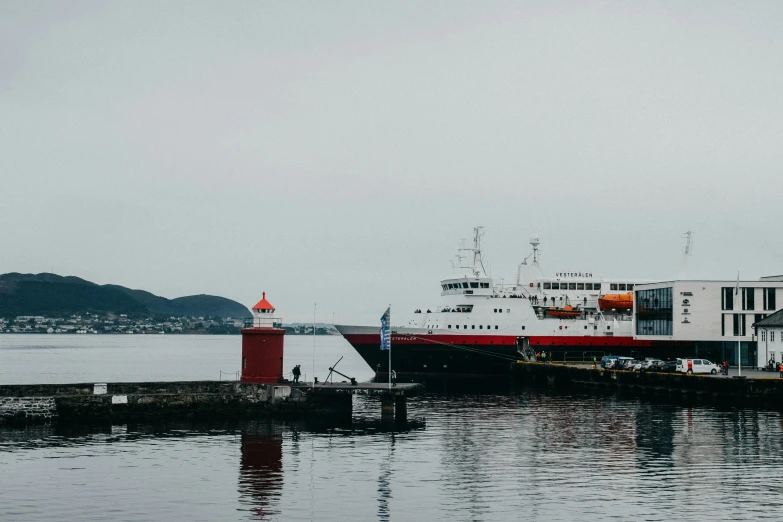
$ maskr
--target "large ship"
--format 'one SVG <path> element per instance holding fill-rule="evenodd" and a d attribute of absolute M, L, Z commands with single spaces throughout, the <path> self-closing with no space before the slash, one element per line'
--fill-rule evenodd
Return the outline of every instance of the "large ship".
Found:
<path fill-rule="evenodd" d="M 486 272 L 482 259 L 481 242 L 484 227 L 474 227 L 473 247 L 462 247 L 469 255 L 458 255 L 456 267 L 462 275 L 440 281 L 441 305 L 433 308 L 415 309 L 406 323 L 391 327 L 391 366 L 401 381 L 436 376 L 474 376 L 497 375 L 507 371 L 511 362 L 545 357 L 557 361 L 591 360 L 609 354 L 641 356 L 649 351 L 652 342 L 632 339 L 633 290 L 635 285 L 649 281 L 626 279 L 607 279 L 595 277 L 592 272 L 571 271 L 545 276 L 540 265 L 539 237 L 530 237 L 531 252 L 519 265 L 515 283 L 495 282 Z M 376 379 L 385 380 L 388 375 L 388 352 L 380 350 L 380 326 L 334 325 L 376 373 Z"/>

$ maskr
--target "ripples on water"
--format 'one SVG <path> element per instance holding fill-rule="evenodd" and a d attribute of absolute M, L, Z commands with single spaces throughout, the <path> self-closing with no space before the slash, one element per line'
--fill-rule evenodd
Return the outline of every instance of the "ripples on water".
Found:
<path fill-rule="evenodd" d="M 427 395 L 409 403 L 409 429 L 393 432 L 379 424 L 379 403 L 357 397 L 353 424 L 326 422 L 178 423 L 88 427 L 33 427 L 26 429 L 0 429 L 0 520 L 103 520 L 122 521 L 173 520 L 609 520 L 746 520 L 783 518 L 778 498 L 783 480 L 783 431 L 779 412 L 676 406 L 624 399 L 526 391 L 516 395 Z M 13 336 L 0 336 L 0 383 L 138 381 L 218 378 L 219 370 L 235 371 L 241 358 L 239 336 Z M 300 362 L 310 374 L 315 344 L 315 367 L 324 369 L 344 355 L 340 368 L 364 381 L 373 373 L 342 338 L 298 338 L 286 338 L 286 369 Z"/>
<path fill-rule="evenodd" d="M 693 407 L 689 408 L 608 397 L 575 396 L 527 391 L 517 395 L 475 396 L 430 395 L 411 401 L 409 429 L 396 432 L 378 423 L 379 404 L 369 399 L 356 399 L 353 423 L 308 422 L 182 423 L 96 427 L 39 427 L 0 430 L 0 519 L 5 520 L 327 520 L 722 520 L 781 518 L 777 500 L 783 475 L 783 434 L 779 412 Z"/>

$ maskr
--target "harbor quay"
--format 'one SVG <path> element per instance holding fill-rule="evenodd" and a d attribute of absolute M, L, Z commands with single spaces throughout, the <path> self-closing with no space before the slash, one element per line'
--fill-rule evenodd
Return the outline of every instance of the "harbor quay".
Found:
<path fill-rule="evenodd" d="M 511 366 L 512 382 L 518 386 L 530 386 L 577 390 L 585 392 L 610 393 L 615 392 L 641 396 L 655 396 L 674 401 L 718 403 L 752 407 L 776 407 L 783 403 L 783 379 L 779 378 L 777 373 L 743 369 L 740 377 L 734 369 L 731 376 L 704 375 L 658 372 L 637 372 L 596 368 L 584 365 L 519 361 Z"/>
<path fill-rule="evenodd" d="M 348 383 L 322 384 L 301 383 L 297 385 L 244 383 L 235 381 L 194 381 L 190 382 L 165 382 L 11 385 L 0 386 L 0 423 L 29 423 L 53 421 L 118 421 L 164 419 L 211 418 L 215 417 L 245 419 L 279 416 L 326 415 L 343 419 L 351 417 L 353 395 L 365 395 L 381 398 L 381 420 L 403 423 L 407 420 L 406 398 L 421 392 L 424 386 L 416 384 L 399 384 L 393 387 L 372 383 L 352 385 Z"/>

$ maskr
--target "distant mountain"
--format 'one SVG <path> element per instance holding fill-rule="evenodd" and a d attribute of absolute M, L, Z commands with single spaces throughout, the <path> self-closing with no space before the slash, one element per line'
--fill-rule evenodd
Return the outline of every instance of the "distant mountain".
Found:
<path fill-rule="evenodd" d="M 170 300 L 142 290 L 135 290 L 116 285 L 100 285 L 72 276 L 65 277 L 53 274 L 31 274 L 9 273 L 0 275 L 0 317 L 13 317 L 21 315 L 67 315 L 91 312 L 96 313 L 126 314 L 130 316 L 151 315 L 234 318 L 239 319 L 251 316 L 249 309 L 237 302 L 221 297 L 202 294 L 177 298 Z"/>

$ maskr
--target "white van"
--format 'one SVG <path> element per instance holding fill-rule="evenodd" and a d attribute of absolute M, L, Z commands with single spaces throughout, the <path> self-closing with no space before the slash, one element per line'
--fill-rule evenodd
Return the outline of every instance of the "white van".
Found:
<path fill-rule="evenodd" d="M 701 359 L 677 359 L 675 371 L 689 374 L 700 373 L 707 373 L 715 375 L 720 371 L 718 365 L 707 360 Z"/>

